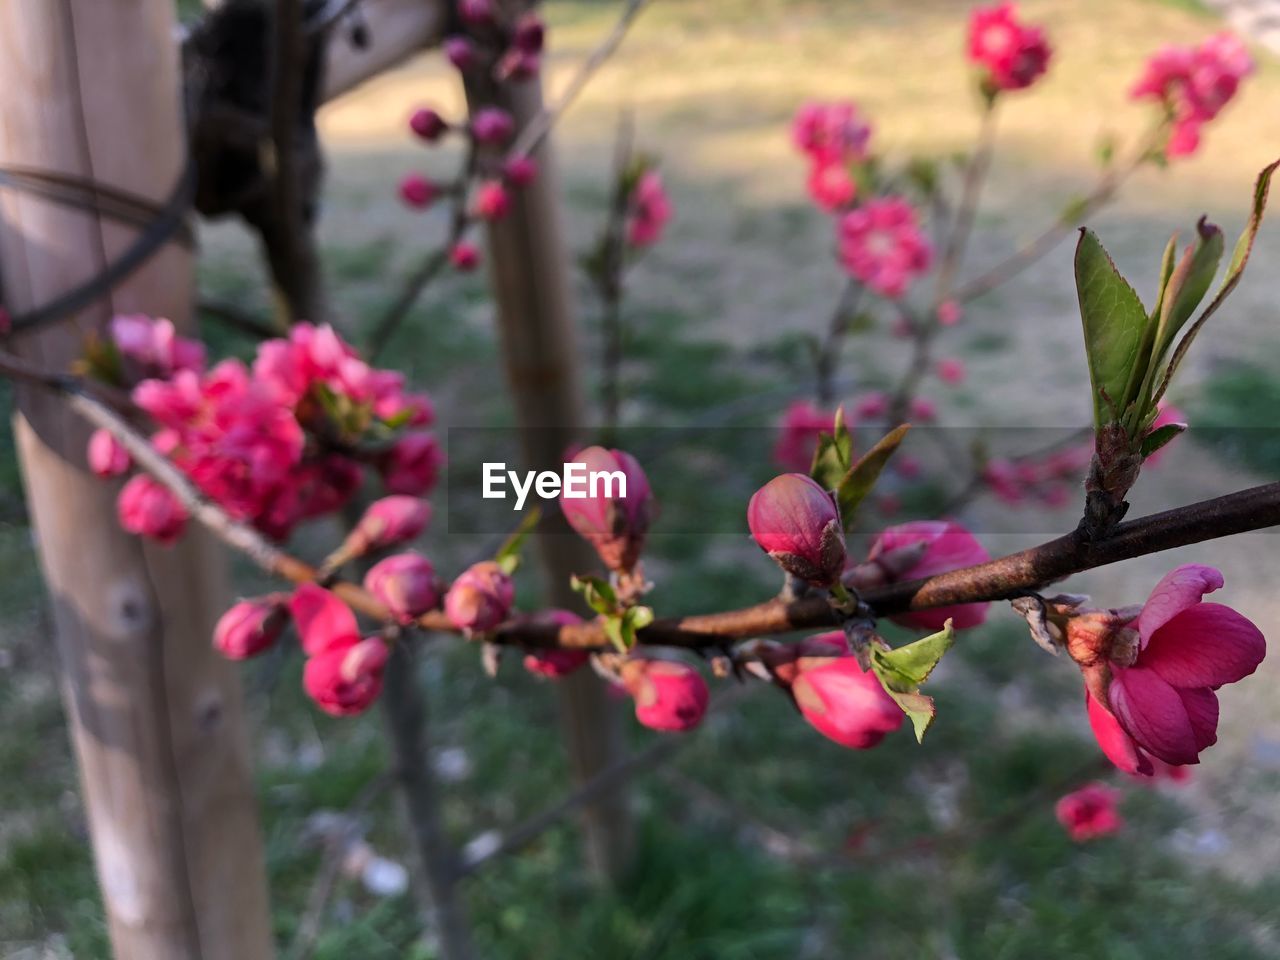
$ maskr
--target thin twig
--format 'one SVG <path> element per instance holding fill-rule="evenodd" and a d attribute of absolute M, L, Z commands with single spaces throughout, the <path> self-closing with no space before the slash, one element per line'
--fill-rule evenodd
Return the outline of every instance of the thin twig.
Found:
<path fill-rule="evenodd" d="M 626 263 L 625 229 L 628 204 L 628 172 L 632 162 L 634 146 L 634 126 L 632 113 L 625 109 L 620 116 L 615 150 L 613 194 L 602 240 L 599 275 L 594 278 L 603 305 L 602 320 L 603 346 L 601 368 L 602 443 L 609 445 L 618 426 L 621 397 L 620 377 L 624 351 L 624 336 L 622 317 Z"/>

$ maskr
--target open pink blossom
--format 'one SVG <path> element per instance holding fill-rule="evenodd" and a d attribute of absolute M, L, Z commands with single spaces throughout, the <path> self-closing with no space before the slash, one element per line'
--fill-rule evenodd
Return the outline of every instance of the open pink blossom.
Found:
<path fill-rule="evenodd" d="M 439 596 L 434 565 L 426 558 L 412 551 L 384 558 L 368 570 L 364 579 L 364 585 L 391 613 L 401 624 L 408 624 L 437 605 Z"/>
<path fill-rule="evenodd" d="M 625 451 L 592 446 L 576 453 L 571 460 L 585 467 L 584 478 L 599 474 L 594 491 L 584 482 L 586 497 L 569 497 L 568 488 L 562 489 L 559 499 L 561 509 L 570 526 L 593 546 L 604 563 L 610 570 L 627 571 L 635 566 L 643 549 L 648 529 L 656 510 L 655 501 L 647 477 L 637 460 Z"/>
<path fill-rule="evenodd" d="M 491 631 L 506 619 L 514 601 L 514 586 L 509 576 L 493 561 L 484 561 L 472 565 L 455 579 L 445 597 L 444 606 L 446 614 L 454 626 L 470 634 Z"/>
<path fill-rule="evenodd" d="M 904 569 L 896 571 L 895 580 L 914 580 L 990 561 L 990 555 L 973 534 L 954 521 L 912 521 L 886 529 L 875 539 L 869 553 L 869 560 L 874 562 L 890 554 L 915 544 L 926 545 L 917 560 Z M 979 603 L 936 608 L 903 614 L 891 619 L 905 626 L 936 631 L 942 629 L 947 619 L 951 619 L 955 629 L 966 629 L 985 622 L 989 604 Z"/>
<path fill-rule="evenodd" d="M 1055 805 L 1055 815 L 1073 841 L 1084 842 L 1116 832 L 1123 826 L 1123 820 L 1117 811 L 1118 791 L 1099 782 L 1093 782 L 1060 798 Z"/>
<path fill-rule="evenodd" d="M 132 459 L 125 448 L 109 430 L 98 429 L 91 435 L 87 449 L 87 462 L 92 473 L 101 478 L 111 478 L 121 476 L 132 468 Z"/>
<path fill-rule="evenodd" d="M 1045 73 L 1052 52 L 1040 27 L 1026 25 L 1019 21 L 1015 3 L 1004 2 L 990 6 L 976 8 L 971 15 L 968 42 L 968 58 L 983 70 L 983 84 L 991 91 L 1019 90 L 1028 87 Z"/>
<path fill-rule="evenodd" d="M 795 472 L 807 472 L 812 464 L 819 437 L 822 433 L 833 434 L 836 414 L 825 412 L 808 401 L 798 400 L 790 404 L 783 415 L 778 439 L 773 450 L 773 458 L 778 465 Z"/>
<path fill-rule="evenodd" d="M 182 535 L 188 519 L 188 513 L 176 496 L 162 484 L 147 474 L 137 474 L 124 485 L 117 499 L 117 511 L 120 525 L 126 532 L 152 539 L 165 546 L 173 545 Z"/>
<path fill-rule="evenodd" d="M 801 106 L 794 116 L 792 124 L 792 138 L 797 148 L 811 159 L 815 165 L 840 164 L 847 166 L 865 161 L 872 128 L 852 101 L 818 102 L 810 101 Z"/>
<path fill-rule="evenodd" d="M 621 671 L 623 685 L 634 700 L 636 718 L 642 724 L 652 729 L 667 732 L 684 732 L 694 728 L 703 720 L 709 701 L 709 691 L 705 681 L 698 671 L 683 663 L 665 660 L 632 658 L 624 662 Z"/>
<path fill-rule="evenodd" d="M 797 661 L 798 668 L 790 690 L 804 718 L 822 734 L 840 745 L 854 749 L 868 749 L 875 746 L 887 735 L 901 727 L 904 713 L 888 694 L 872 671 L 864 671 L 852 655 L 830 657 L 808 656 Z"/>
<path fill-rule="evenodd" d="M 673 213 L 673 206 L 658 170 L 648 169 L 641 174 L 632 190 L 627 203 L 626 236 L 628 245 L 638 248 L 652 246 L 660 240 Z"/>
<path fill-rule="evenodd" d="M 274 645 L 288 623 L 288 598 L 284 595 L 273 595 L 237 602 L 222 615 L 215 626 L 213 641 L 214 646 L 225 658 L 236 660 L 246 659 L 260 654 Z"/>
<path fill-rule="evenodd" d="M 749 503 L 747 515 L 749 529 L 757 544 L 786 572 L 816 586 L 828 587 L 840 576 L 846 560 L 846 546 L 839 513 L 832 495 L 808 476 L 800 473 L 788 473 L 775 478 L 755 492 Z"/>
<path fill-rule="evenodd" d="M 589 661 L 590 655 L 586 650 L 560 648 L 531 650 L 523 657 L 523 666 L 530 673 L 551 679 L 560 679 L 578 670 Z M 582 623 L 582 618 L 568 610 L 551 609 L 538 612 L 529 618 L 532 622 L 559 625 L 572 625 Z"/>
<path fill-rule="evenodd" d="M 131 383 L 151 377 L 168 378 L 181 369 L 200 373 L 205 366 L 205 348 L 199 341 L 177 336 L 175 327 L 169 319 L 138 315 L 117 315 L 110 321 L 109 332 L 113 343 L 120 354 L 126 378 Z"/>
<path fill-rule="evenodd" d="M 900 298 L 907 290 L 911 282 L 927 270 L 932 262 L 932 248 L 919 224 L 914 207 L 902 196 L 885 196 L 868 201 L 840 217 L 838 229 L 839 256 L 845 270 L 878 294 L 891 299 Z"/>
<path fill-rule="evenodd" d="M 1230 607 L 1201 599 L 1224 585 L 1221 573 L 1212 567 L 1188 564 L 1175 568 L 1159 582 L 1133 622 L 1118 630 L 1138 631 L 1136 657 L 1132 637 L 1101 652 L 1109 658 L 1110 683 L 1086 696 L 1090 721 L 1100 746 L 1111 761 L 1128 773 L 1152 774 L 1147 753 L 1171 765 L 1198 764 L 1200 752 L 1216 742 L 1218 717 L 1217 688 L 1251 675 L 1265 657 L 1265 639 L 1255 625 Z"/>

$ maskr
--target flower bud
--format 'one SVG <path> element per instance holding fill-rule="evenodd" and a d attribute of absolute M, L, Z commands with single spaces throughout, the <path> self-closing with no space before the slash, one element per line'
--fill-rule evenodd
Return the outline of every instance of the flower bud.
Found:
<path fill-rule="evenodd" d="M 1055 805 L 1055 816 L 1074 842 L 1082 842 L 1117 832 L 1123 825 L 1123 821 L 1117 810 L 1118 791 L 1099 782 L 1094 782 L 1060 798 Z"/>
<path fill-rule="evenodd" d="M 471 132 L 478 143 L 495 145 L 505 143 L 514 134 L 514 121 L 510 113 L 503 109 L 495 107 L 486 107 L 477 111 L 471 121 Z"/>
<path fill-rule="evenodd" d="M 416 209 L 424 209 L 432 204 L 439 195 L 439 188 L 434 182 L 421 174 L 411 173 L 402 178 L 399 188 L 400 197 L 406 205 Z"/>
<path fill-rule="evenodd" d="M 626 660 L 621 669 L 622 683 L 634 700 L 636 718 L 642 724 L 652 729 L 663 731 L 687 731 L 697 727 L 705 714 L 709 699 L 709 690 L 700 673 L 684 663 L 662 660 L 634 658 Z"/>
<path fill-rule="evenodd" d="M 514 586 L 509 576 L 493 561 L 484 561 L 472 565 L 453 582 L 445 597 L 445 612 L 451 622 L 467 634 L 482 633 L 492 630 L 506 619 L 514 600 Z"/>
<path fill-rule="evenodd" d="M 956 523 L 948 521 L 914 521 L 885 529 L 873 542 L 868 559 L 884 566 L 887 577 L 892 582 L 922 578 L 986 562 L 991 558 L 982 545 L 968 530 Z M 941 630 L 948 618 L 958 630 L 978 625 L 985 621 L 989 604 L 981 603 L 944 607 L 914 612 L 893 617 L 894 621 L 902 625 L 926 630 Z M 921 551 L 913 557 L 908 547 Z"/>
<path fill-rule="evenodd" d="M 526 54 L 539 54 L 543 49 L 545 42 L 545 26 L 540 17 L 534 12 L 528 12 L 519 18 L 515 26 L 511 43 L 513 47 Z"/>
<path fill-rule="evenodd" d="M 842 631 L 833 631 L 816 635 L 794 643 L 782 643 L 774 641 L 763 641 L 757 647 L 757 654 L 771 677 L 785 686 L 791 686 L 802 670 L 814 668 L 824 662 L 850 655 L 851 651 L 848 639 Z"/>
<path fill-rule="evenodd" d="M 364 579 L 364 585 L 392 614 L 401 624 L 407 624 L 436 606 L 439 600 L 435 571 L 430 561 L 417 553 L 409 552 L 385 558 L 370 569 Z"/>
<path fill-rule="evenodd" d="M 177 541 L 184 530 L 188 517 L 186 509 L 169 489 L 148 475 L 138 474 L 129 480 L 122 489 L 117 500 L 117 511 L 120 524 L 125 531 L 135 535 L 145 536 L 167 546 Z"/>
<path fill-rule="evenodd" d="M 829 587 L 840 575 L 846 559 L 844 535 L 835 501 L 819 484 L 803 474 L 791 473 L 776 477 L 754 494 L 748 506 L 748 524 L 754 540 L 786 572 L 816 586 Z"/>
<path fill-rule="evenodd" d="M 506 216 L 510 208 L 510 196 L 500 180 L 489 180 L 482 183 L 477 187 L 473 202 L 473 213 L 478 218 L 490 222 L 499 220 Z"/>
<path fill-rule="evenodd" d="M 587 477 L 599 473 L 615 475 L 611 478 L 597 480 L 593 491 L 588 484 L 587 496 L 568 496 L 568 485 L 561 493 L 559 501 L 564 516 L 574 530 L 594 546 L 603 563 L 611 570 L 624 571 L 634 568 L 642 552 L 648 528 L 655 511 L 653 495 L 644 471 L 634 457 L 623 451 L 594 446 L 577 453 L 572 462 L 584 464 Z M 619 472 L 624 482 L 618 483 Z"/>
<path fill-rule="evenodd" d="M 389 650 L 385 641 L 378 637 L 372 637 L 362 640 L 355 640 L 331 648 L 308 659 L 304 667 L 303 682 L 304 690 L 324 712 L 336 716 L 350 716 L 362 713 L 374 702 L 381 691 L 384 668 L 389 657 Z"/>
<path fill-rule="evenodd" d="M 431 518 L 431 507 L 425 500 L 403 495 L 391 495 L 373 502 L 346 540 L 351 556 L 359 555 L 375 550 L 386 549 L 412 540 L 421 534 Z"/>
<path fill-rule="evenodd" d="M 959 385 L 965 380 L 967 373 L 964 361 L 959 358 L 952 357 L 939 360 L 936 366 L 937 377 L 943 382 L 952 385 Z"/>
<path fill-rule="evenodd" d="M 425 496 L 435 486 L 444 458 L 436 438 L 431 433 L 419 431 L 404 434 L 378 463 L 384 486 L 389 493 L 413 496 Z"/>
<path fill-rule="evenodd" d="M 128 472 L 132 465 L 132 460 L 128 452 L 109 430 L 98 429 L 91 435 L 87 450 L 87 459 L 90 470 L 98 477 L 106 479 L 120 476 Z"/>
<path fill-rule="evenodd" d="M 493 0 L 458 0 L 458 13 L 464 23 L 477 26 L 489 24 L 493 22 L 495 12 Z"/>
<path fill-rule="evenodd" d="M 822 734 L 837 743 L 853 749 L 867 749 L 875 746 L 888 734 L 902 726 L 903 712 L 885 691 L 872 671 L 863 671 L 854 657 L 845 656 L 832 659 L 816 658 L 812 666 L 801 663 L 790 689 L 796 703 L 806 720 Z"/>
<path fill-rule="evenodd" d="M 424 107 L 414 111 L 410 118 L 409 125 L 413 133 L 425 141 L 433 143 L 439 140 L 449 128 L 448 124 L 436 110 Z"/>
<path fill-rule="evenodd" d="M 477 59 L 477 53 L 474 45 L 468 38 L 461 36 L 449 36 L 443 41 L 442 46 L 446 57 L 457 70 L 464 72 L 471 70 L 475 66 Z"/>
<path fill-rule="evenodd" d="M 448 254 L 450 264 L 457 270 L 461 272 L 470 272 L 478 266 L 480 259 L 479 250 L 472 244 L 464 241 L 460 241 L 451 247 Z"/>
<path fill-rule="evenodd" d="M 552 679 L 560 679 L 577 670 L 588 662 L 590 655 L 586 650 L 557 648 L 530 651 L 523 659 L 523 666 L 530 673 Z M 531 622 L 561 625 L 570 625 L 582 623 L 582 619 L 571 611 L 553 609 L 540 612 L 529 618 Z"/>
<path fill-rule="evenodd" d="M 518 188 L 526 186 L 536 179 L 538 172 L 538 167 L 536 162 L 533 158 L 526 155 L 514 156 L 506 161 L 503 167 L 503 176 L 511 185 Z"/>
<path fill-rule="evenodd" d="M 226 658 L 236 660 L 246 659 L 258 655 L 274 645 L 288 623 L 287 598 L 282 595 L 272 595 L 265 597 L 241 601 L 235 604 L 222 615 L 216 624 L 213 636 L 214 647 Z"/>
<path fill-rule="evenodd" d="M 956 325 L 962 318 L 963 313 L 962 308 L 956 300 L 952 299 L 948 299 L 940 303 L 937 310 L 937 318 L 940 325 L 948 327 Z"/>

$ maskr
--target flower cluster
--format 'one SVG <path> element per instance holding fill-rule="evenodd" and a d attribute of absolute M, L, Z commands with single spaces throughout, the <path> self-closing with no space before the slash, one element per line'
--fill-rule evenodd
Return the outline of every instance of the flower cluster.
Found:
<path fill-rule="evenodd" d="M 872 126 L 860 115 L 857 105 L 849 101 L 805 103 L 797 112 L 792 123 L 793 143 L 810 161 L 807 185 L 810 196 L 817 205 L 826 211 L 837 211 L 852 203 L 857 193 L 857 169 L 867 158 Z"/>
<path fill-rule="evenodd" d="M 1041 28 L 1019 22 L 1015 3 L 1003 2 L 992 6 L 975 8 L 970 20 L 968 40 L 968 57 L 982 72 L 981 85 L 989 97 L 999 92 L 1026 89 L 1047 71 L 1051 50 Z"/>
<path fill-rule="evenodd" d="M 885 196 L 868 201 L 843 215 L 838 222 L 839 259 L 847 272 L 873 291 L 889 299 L 901 298 L 914 279 L 927 271 L 932 263 L 932 248 L 920 225 L 915 208 L 902 196 Z"/>
<path fill-rule="evenodd" d="M 1187 156 L 1199 148 L 1202 127 L 1215 118 L 1238 91 L 1241 81 L 1254 70 L 1254 62 L 1240 39 L 1227 31 L 1210 37 L 1197 46 L 1165 46 L 1149 59 L 1142 74 L 1131 90 L 1132 98 L 1158 101 L 1167 112 L 1173 126 L 1165 149 L 1168 157 Z"/>
<path fill-rule="evenodd" d="M 645 169 L 637 178 L 627 200 L 625 230 L 627 245 L 636 248 L 644 248 L 654 245 L 660 240 L 673 213 L 673 206 L 659 172 L 655 169 Z"/>
<path fill-rule="evenodd" d="M 407 391 L 400 373 L 369 367 L 329 326 L 296 325 L 288 337 L 262 342 L 252 367 L 231 359 L 204 371 L 201 345 L 174 336 L 169 321 L 127 317 L 114 320 L 110 329 L 118 384 L 132 387 L 133 402 L 156 423 L 151 444 L 178 466 L 201 491 L 235 519 L 248 522 L 273 539 L 284 539 L 298 523 L 335 511 L 350 500 L 362 482 L 365 464 L 380 473 L 387 491 L 421 497 L 432 489 L 444 459 L 433 435 L 425 430 L 435 416 L 427 395 Z M 124 529 L 170 544 L 181 534 L 187 513 L 171 492 L 150 478 L 139 474 L 125 484 L 117 504 Z M 131 459 L 108 434 L 93 435 L 87 452 L 91 469 L 101 477 L 120 476 L 131 468 Z"/>

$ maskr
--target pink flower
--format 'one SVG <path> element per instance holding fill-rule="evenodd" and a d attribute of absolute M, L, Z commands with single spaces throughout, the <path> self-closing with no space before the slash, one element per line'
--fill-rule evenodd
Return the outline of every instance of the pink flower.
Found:
<path fill-rule="evenodd" d="M 486 107 L 477 111 L 471 121 L 471 131 L 478 143 L 496 145 L 504 143 L 513 135 L 515 125 L 512 116 L 506 110 L 496 107 Z"/>
<path fill-rule="evenodd" d="M 1172 765 L 1198 764 L 1199 753 L 1216 742 L 1218 717 L 1217 688 L 1252 674 L 1265 656 L 1265 638 L 1253 623 L 1226 605 L 1202 601 L 1202 596 L 1223 586 L 1222 573 L 1211 567 L 1189 564 L 1175 568 L 1158 583 L 1136 618 L 1137 643 L 1120 632 L 1107 655 L 1111 681 L 1100 692 L 1107 702 L 1101 702 L 1091 690 L 1085 693 L 1090 721 L 1102 750 L 1122 771 L 1151 775 L 1152 767 L 1146 753 Z M 1132 632 L 1135 623 L 1119 630 Z"/>
<path fill-rule="evenodd" d="M 1099 782 L 1094 782 L 1060 798 L 1055 805 L 1055 816 L 1074 842 L 1084 842 L 1116 832 L 1124 825 L 1117 809 L 1118 791 Z"/>
<path fill-rule="evenodd" d="M 847 167 L 865 161 L 872 130 L 870 124 L 862 117 L 856 104 L 848 101 L 835 102 L 807 102 L 799 108 L 792 122 L 792 138 L 797 148 L 811 158 L 815 165 L 841 164 Z"/>
<path fill-rule="evenodd" d="M 789 405 L 782 418 L 780 434 L 773 450 L 774 460 L 781 466 L 794 472 L 807 472 L 811 466 L 820 434 L 834 432 L 835 414 L 823 412 L 811 403 L 798 399 Z"/>
<path fill-rule="evenodd" d="M 937 311 L 937 318 L 940 325 L 947 327 L 956 325 L 962 317 L 963 313 L 962 308 L 958 302 L 952 299 L 948 299 L 939 304 Z"/>
<path fill-rule="evenodd" d="M 848 206 L 855 198 L 857 191 L 857 184 L 846 165 L 839 162 L 827 162 L 817 161 L 811 167 L 806 186 L 810 197 L 818 207 L 829 212 L 834 212 Z"/>
<path fill-rule="evenodd" d="M 523 666 L 528 672 L 551 679 L 560 679 L 576 671 L 588 662 L 590 655 L 586 650 L 560 648 L 533 650 L 529 651 L 523 659 Z M 580 617 L 570 611 L 553 609 L 539 612 L 529 619 L 534 622 L 567 625 L 578 624 L 583 621 Z"/>
<path fill-rule="evenodd" d="M 303 680 L 304 690 L 324 712 L 334 716 L 351 716 L 360 714 L 369 708 L 381 692 L 385 666 L 390 654 L 387 644 L 382 638 L 375 636 L 332 647 L 307 659 L 304 667 Z"/>
<path fill-rule="evenodd" d="M 241 601 L 235 604 L 222 615 L 216 624 L 213 636 L 214 647 L 226 658 L 236 660 L 246 659 L 258 655 L 271 647 L 278 639 L 288 622 L 287 597 L 278 594 L 265 597 Z"/>
<path fill-rule="evenodd" d="M 332 592 L 314 583 L 304 583 L 297 587 L 289 600 L 289 609 L 299 636 L 303 651 L 309 655 L 315 655 L 337 647 L 346 648 L 358 641 L 360 636 L 356 618 L 350 607 Z"/>
<path fill-rule="evenodd" d="M 437 605 L 439 598 L 434 567 L 428 559 L 416 553 L 409 552 L 388 557 L 373 566 L 365 575 L 364 585 L 393 615 L 401 624 L 408 624 Z"/>
<path fill-rule="evenodd" d="M 475 245 L 465 241 L 460 241 L 451 247 L 448 254 L 450 263 L 455 269 L 461 272 L 471 272 L 478 266 L 480 259 L 480 254 Z"/>
<path fill-rule="evenodd" d="M 120 525 L 126 532 L 152 539 L 167 547 L 176 542 L 184 531 L 188 516 L 187 511 L 172 492 L 158 481 L 145 474 L 138 474 L 129 480 L 121 490 L 117 500 L 117 512 Z"/>
<path fill-rule="evenodd" d="M 667 224 L 673 215 L 673 207 L 658 171 L 650 169 L 640 175 L 629 197 L 626 228 L 627 241 L 630 246 L 639 248 L 651 246 L 660 240 Z"/>
<path fill-rule="evenodd" d="M 1024 25 L 1018 21 L 1016 7 L 1011 1 L 992 6 L 976 8 L 970 19 L 968 50 L 969 59 L 984 70 L 984 85 L 991 90 L 1015 90 L 1027 88 L 1046 71 L 1051 51 L 1041 28 Z"/>
<path fill-rule="evenodd" d="M 542 20 L 535 12 L 529 11 L 522 15 L 517 21 L 514 28 L 511 43 L 513 47 L 526 54 L 540 54 L 545 46 L 545 26 Z"/>
<path fill-rule="evenodd" d="M 509 576 L 503 572 L 495 562 L 484 561 L 467 568 L 452 584 L 445 597 L 445 612 L 454 625 L 468 634 L 486 632 L 496 627 L 506 619 L 514 600 L 514 586 Z"/>
<path fill-rule="evenodd" d="M 434 109 L 423 107 L 415 110 L 410 118 L 409 125 L 413 133 L 425 141 L 431 143 L 437 142 L 449 129 L 449 125 L 439 113 Z"/>
<path fill-rule="evenodd" d="M 132 466 L 132 459 L 126 449 L 111 432 L 104 429 L 98 429 L 91 435 L 87 449 L 87 459 L 90 470 L 98 477 L 106 479 L 120 476 L 128 472 Z"/>
<path fill-rule="evenodd" d="M 503 176 L 511 185 L 518 188 L 526 186 L 533 182 L 536 178 L 538 173 L 538 167 L 536 162 L 532 157 L 525 155 L 509 158 L 503 165 Z"/>
<path fill-rule="evenodd" d="M 915 397 L 910 404 L 910 415 L 913 420 L 923 422 L 930 422 L 937 418 L 937 408 L 935 403 L 928 398 L 922 397 Z"/>
<path fill-rule="evenodd" d="M 584 479 L 586 497 L 568 496 L 568 487 L 561 491 L 559 503 L 566 520 L 577 533 L 593 545 L 604 564 L 611 570 L 630 571 L 638 562 L 655 509 L 655 501 L 645 473 L 634 457 L 624 451 L 593 446 L 576 453 L 571 462 L 584 465 L 586 479 L 593 474 L 612 475 L 598 478 L 593 490 Z"/>
<path fill-rule="evenodd" d="M 510 196 L 506 188 L 500 180 L 488 180 L 483 182 L 477 187 L 473 203 L 473 214 L 480 219 L 493 222 L 502 219 L 509 212 L 511 203 Z"/>
<path fill-rule="evenodd" d="M 929 268 L 932 257 L 931 246 L 918 225 L 916 211 L 904 197 L 890 196 L 870 200 L 840 217 L 838 231 L 839 254 L 845 270 L 878 294 L 896 300 L 905 293 L 910 283 Z"/>
<path fill-rule="evenodd" d="M 433 434 L 423 431 L 405 433 L 377 463 L 385 488 L 389 493 L 413 496 L 426 496 L 435 485 L 445 458 Z"/>
<path fill-rule="evenodd" d="M 636 718 L 643 725 L 655 730 L 670 732 L 685 732 L 698 726 L 706 712 L 709 700 L 709 690 L 700 673 L 688 665 L 673 661 L 633 658 L 624 662 L 621 671 L 623 685 L 634 700 Z"/>
<path fill-rule="evenodd" d="M 523 80 L 536 76 L 540 68 L 541 59 L 539 54 L 527 52 L 514 45 L 508 47 L 499 60 L 494 72 L 495 78 L 501 82 L 512 80 Z"/>
<path fill-rule="evenodd" d="M 886 555 L 918 543 L 927 544 L 916 562 L 898 573 L 895 580 L 914 580 L 986 562 L 991 557 L 969 530 L 952 521 L 913 521 L 886 529 L 873 541 L 868 560 L 874 561 Z M 985 621 L 989 604 L 981 603 L 944 607 L 913 612 L 892 618 L 896 623 L 920 629 L 941 630 L 949 617 L 956 629 L 963 629 L 979 625 Z"/>
<path fill-rule="evenodd" d="M 963 383 L 966 377 L 966 368 L 962 359 L 953 357 L 940 359 L 935 367 L 940 380 L 947 384 L 956 385 Z"/>
<path fill-rule="evenodd" d="M 477 54 L 474 44 L 466 37 L 457 35 L 444 38 L 442 45 L 446 58 L 458 71 L 465 72 L 471 70 L 477 63 Z"/>
<path fill-rule="evenodd" d="M 475 26 L 488 25 L 494 21 L 495 11 L 493 0 L 458 0 L 458 12 L 463 22 Z"/>
<path fill-rule="evenodd" d="M 855 421 L 877 420 L 887 415 L 890 405 L 890 400 L 886 393 L 878 391 L 871 391 L 860 396 L 854 404 L 852 416 Z"/>
<path fill-rule="evenodd" d="M 389 548 L 411 541 L 420 535 L 428 524 L 431 517 L 431 507 L 425 500 L 403 495 L 391 495 L 375 501 L 370 505 L 347 539 L 360 554 Z"/>
<path fill-rule="evenodd" d="M 118 315 L 112 318 L 109 328 L 111 338 L 121 356 L 126 377 L 130 383 L 149 377 L 167 378 L 182 370 L 198 373 L 203 370 L 205 363 L 204 345 L 194 340 L 178 337 L 173 323 L 167 319 L 136 315 Z"/>
<path fill-rule="evenodd" d="M 852 655 L 812 659 L 811 665 L 802 660 L 791 690 L 796 703 L 806 720 L 822 734 L 840 745 L 854 749 L 868 749 L 875 746 L 889 733 L 899 729 L 904 713 L 886 692 L 873 672 L 863 670 Z"/>
<path fill-rule="evenodd" d="M 833 496 L 805 474 L 788 473 L 775 478 L 757 491 L 749 502 L 747 514 L 749 528 L 757 544 L 786 572 L 816 586 L 828 587 L 841 575 L 846 559 L 845 539 L 838 511 Z"/>
<path fill-rule="evenodd" d="M 405 204 L 416 209 L 424 209 L 428 207 L 436 200 L 440 193 L 438 185 L 424 175 L 416 173 L 410 173 L 403 177 L 399 186 L 399 194 Z"/>

